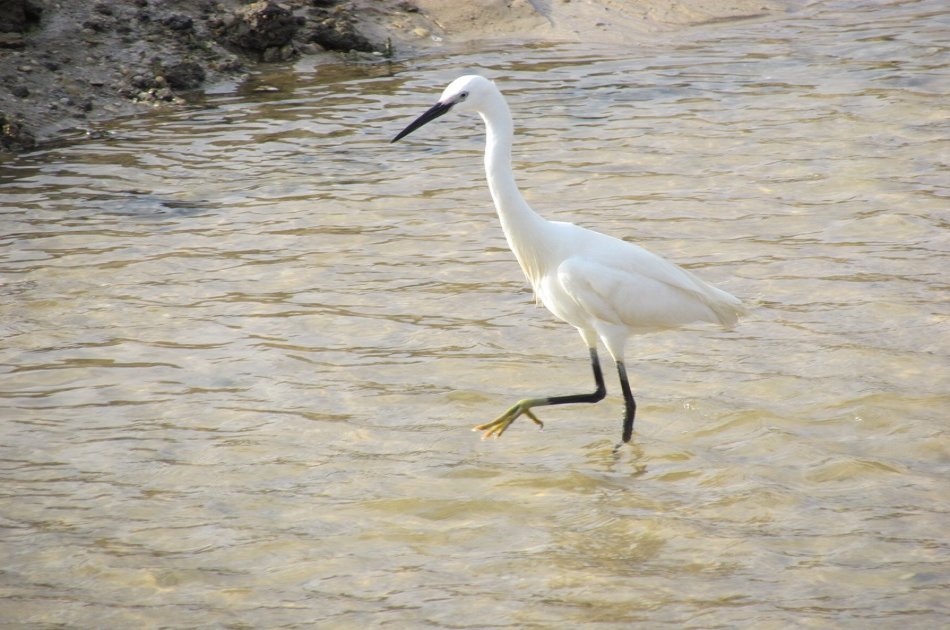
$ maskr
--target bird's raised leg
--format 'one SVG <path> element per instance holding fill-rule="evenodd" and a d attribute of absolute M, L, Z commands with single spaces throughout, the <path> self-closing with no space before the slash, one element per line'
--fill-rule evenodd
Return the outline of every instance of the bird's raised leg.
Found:
<path fill-rule="evenodd" d="M 636 411 L 636 404 L 630 388 L 626 372 L 625 367 L 622 361 L 617 361 L 617 368 L 623 394 L 625 405 L 625 411 L 623 425 L 622 442 L 629 442 L 632 436 L 633 427 Z"/>
<path fill-rule="evenodd" d="M 576 403 L 594 403 L 603 399 L 606 395 L 606 389 L 598 354 L 595 347 L 590 347 L 591 363 L 597 388 L 595 392 L 588 394 L 569 395 L 540 398 L 524 399 L 515 404 L 504 413 L 493 421 L 474 427 L 473 430 L 483 431 L 483 438 L 501 436 L 511 423 L 521 415 L 525 415 L 535 423 L 543 428 L 543 422 L 535 416 L 531 409 L 535 407 Z"/>

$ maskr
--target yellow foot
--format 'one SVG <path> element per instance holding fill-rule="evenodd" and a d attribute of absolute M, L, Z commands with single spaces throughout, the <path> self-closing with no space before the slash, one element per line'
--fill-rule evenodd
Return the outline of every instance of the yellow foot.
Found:
<path fill-rule="evenodd" d="M 473 428 L 474 431 L 483 431 L 482 440 L 491 437 L 499 438 L 515 420 L 522 415 L 526 416 L 543 430 L 543 422 L 535 416 L 531 409 L 533 407 L 548 403 L 545 399 L 527 399 L 518 402 L 493 421 L 484 424 L 478 425 Z"/>

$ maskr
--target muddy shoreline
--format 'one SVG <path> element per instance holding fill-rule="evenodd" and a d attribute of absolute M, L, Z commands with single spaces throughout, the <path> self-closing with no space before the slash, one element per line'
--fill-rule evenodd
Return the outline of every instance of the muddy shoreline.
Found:
<path fill-rule="evenodd" d="M 215 0 L 0 0 L 0 156 L 32 149 L 72 129 L 94 133 L 97 123 L 154 109 L 180 106 L 211 85 L 239 76 L 263 64 L 287 61 L 306 55 L 346 54 L 409 57 L 421 50 L 460 41 L 481 41 L 499 37 L 557 41 L 569 40 L 628 44 L 650 34 L 666 30 L 743 19 L 766 19 L 789 8 L 772 0 L 654 0 L 642 3 L 608 0 L 585 2 L 562 0 L 471 0 L 462 4 L 435 0 Z"/>

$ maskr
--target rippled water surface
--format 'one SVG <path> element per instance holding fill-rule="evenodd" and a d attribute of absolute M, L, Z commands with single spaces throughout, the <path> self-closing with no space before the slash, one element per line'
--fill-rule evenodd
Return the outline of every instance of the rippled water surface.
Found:
<path fill-rule="evenodd" d="M 946 622 L 950 586 L 948 396 L 948 14 L 938 1 L 894 3 L 819 3 L 767 22 L 720 24 L 657 37 L 631 50 L 574 45 L 467 49 L 390 64 L 302 62 L 174 114 L 123 121 L 104 139 L 48 148 L 1 165 L 0 270 L 0 618 L 12 624 L 81 627 L 580 627 L 936 627 Z M 586 391 L 592 387 L 584 346 L 574 330 L 537 308 L 501 233 L 481 173 L 482 128 L 479 120 L 448 115 L 395 146 L 387 141 L 435 99 L 447 81 L 474 68 L 496 79 L 510 100 L 518 130 L 515 164 L 527 198 L 541 212 L 639 242 L 755 305 L 732 333 L 702 328 L 634 338 L 627 353 L 640 408 L 634 441 L 618 449 L 622 403 L 614 379 L 602 404 L 542 410 L 546 431 L 519 420 L 501 440 L 482 441 L 470 430 L 523 396 Z"/>

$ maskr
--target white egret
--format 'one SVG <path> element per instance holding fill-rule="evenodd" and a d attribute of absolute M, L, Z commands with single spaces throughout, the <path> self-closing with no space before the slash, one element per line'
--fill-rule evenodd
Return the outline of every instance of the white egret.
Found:
<path fill-rule="evenodd" d="M 436 103 L 393 138 L 392 143 L 451 110 L 477 112 L 488 128 L 484 160 L 488 185 L 507 241 L 540 302 L 555 316 L 577 328 L 588 348 L 596 385 L 594 393 L 522 399 L 495 420 L 475 427 L 487 436 L 499 437 L 517 417 L 524 415 L 540 426 L 544 426 L 531 409 L 541 406 L 601 401 L 607 393 L 597 351 L 599 339 L 616 363 L 625 404 L 622 439 L 627 443 L 631 438 L 636 409 L 624 362 L 625 343 L 631 335 L 674 328 L 697 321 L 716 323 L 730 328 L 745 311 L 739 299 L 706 283 L 693 274 L 639 246 L 570 223 L 545 220 L 530 207 L 519 192 L 511 166 L 513 123 L 508 104 L 493 82 L 479 75 L 466 75 L 452 81 Z"/>

